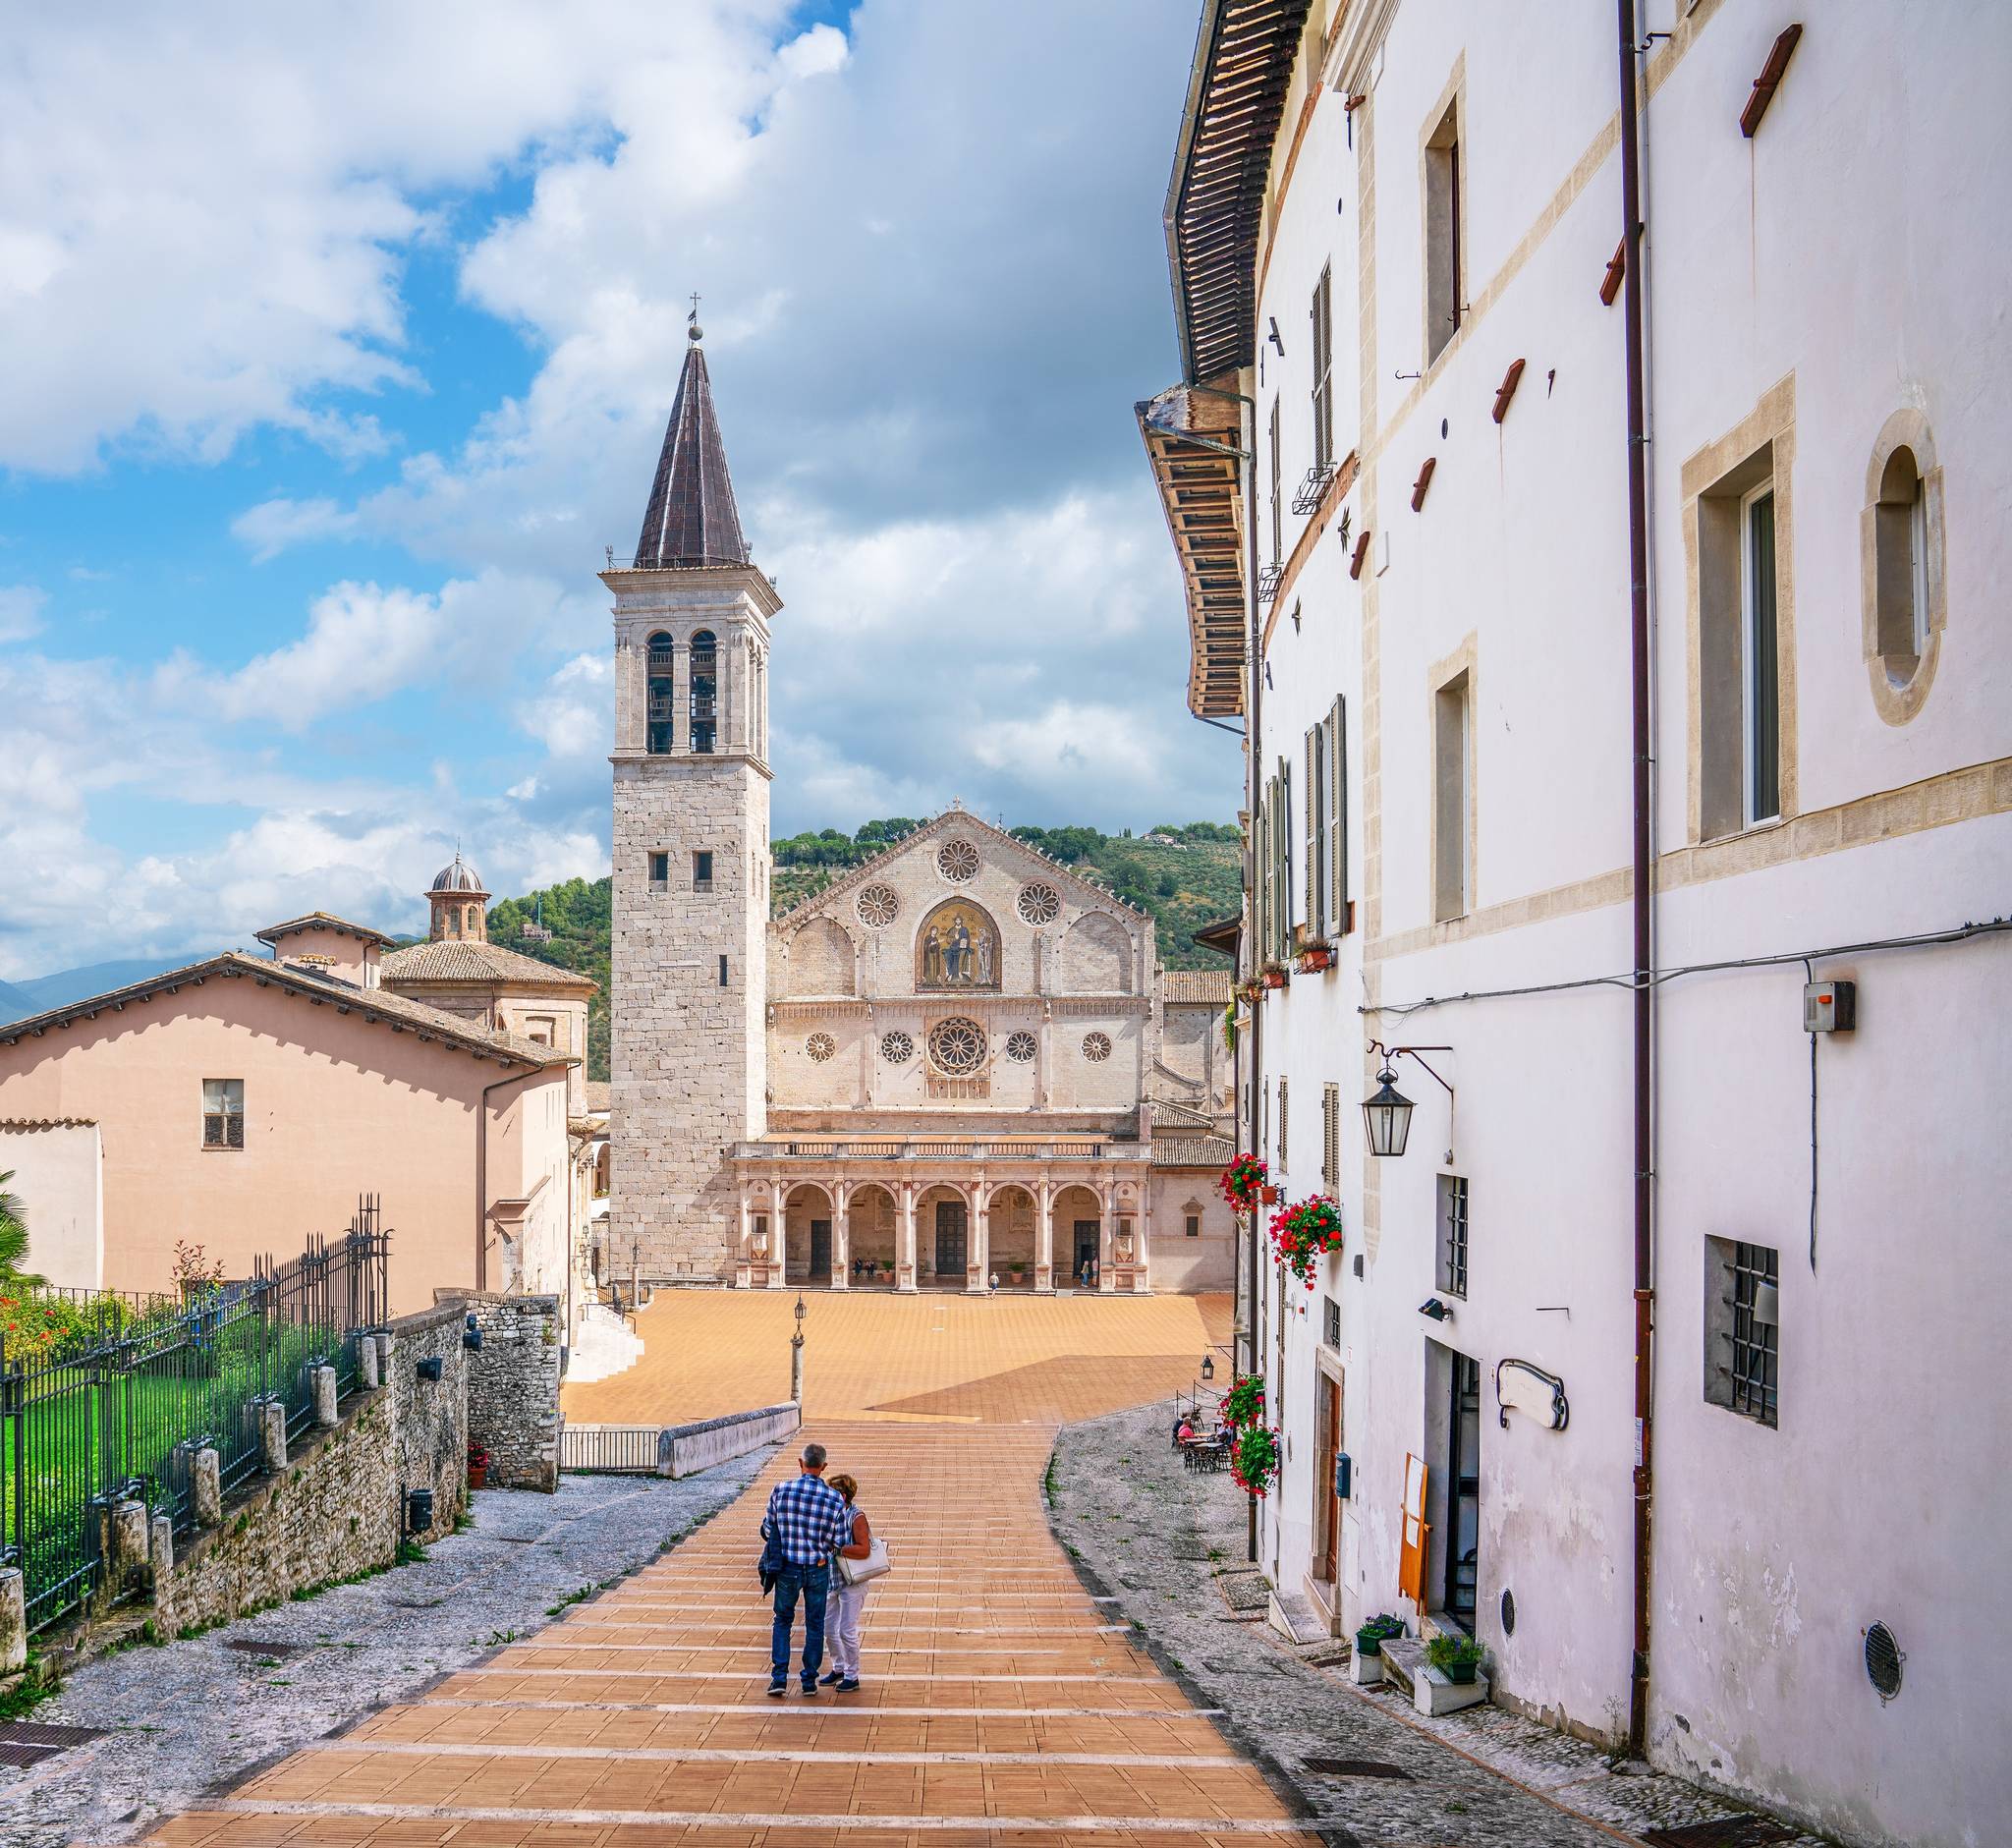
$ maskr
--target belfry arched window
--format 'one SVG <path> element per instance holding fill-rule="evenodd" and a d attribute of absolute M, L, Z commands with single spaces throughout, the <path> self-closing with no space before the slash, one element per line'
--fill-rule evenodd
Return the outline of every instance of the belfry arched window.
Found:
<path fill-rule="evenodd" d="M 650 755 L 666 755 L 673 750 L 674 719 L 673 640 L 668 633 L 659 632 L 650 636 L 647 646 L 647 730 L 646 749 Z"/>
<path fill-rule="evenodd" d="M 694 634 L 691 644 L 691 749 L 696 753 L 711 753 L 714 749 L 718 711 L 718 655 L 716 639 L 712 632 L 702 630 Z"/>

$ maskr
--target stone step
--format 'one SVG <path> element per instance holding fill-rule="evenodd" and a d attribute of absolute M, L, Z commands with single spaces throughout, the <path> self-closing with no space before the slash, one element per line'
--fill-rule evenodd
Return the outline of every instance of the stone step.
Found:
<path fill-rule="evenodd" d="M 1418 1681 L 1426 1671 L 1424 1642 L 1411 1638 L 1385 1639 L 1380 1648 L 1384 1677 L 1409 1697 L 1413 1695 Z"/>
<path fill-rule="evenodd" d="M 1269 1602 L 1269 1621 L 1274 1628 L 1296 1645 L 1326 1643 L 1332 1638 L 1331 1626 L 1325 1616 L 1306 1596 L 1273 1587 Z"/>

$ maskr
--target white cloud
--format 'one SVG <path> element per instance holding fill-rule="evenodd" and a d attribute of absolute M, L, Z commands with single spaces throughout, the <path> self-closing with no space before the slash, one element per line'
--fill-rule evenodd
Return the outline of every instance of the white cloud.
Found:
<path fill-rule="evenodd" d="M 551 675 L 540 695 L 518 705 L 519 726 L 541 741 L 552 757 L 589 760 L 598 776 L 612 746 L 613 661 L 610 653 L 577 654 Z M 533 777 L 531 794 L 537 793 Z"/>
<path fill-rule="evenodd" d="M 35 636 L 42 628 L 41 612 L 46 602 L 46 593 L 37 587 L 28 584 L 9 587 L 0 586 L 0 644 L 22 641 Z"/>
<path fill-rule="evenodd" d="M 232 522 L 231 532 L 252 551 L 254 562 L 266 562 L 294 543 L 349 535 L 356 528 L 356 516 L 325 496 L 299 501 L 278 496 L 247 509 Z"/>

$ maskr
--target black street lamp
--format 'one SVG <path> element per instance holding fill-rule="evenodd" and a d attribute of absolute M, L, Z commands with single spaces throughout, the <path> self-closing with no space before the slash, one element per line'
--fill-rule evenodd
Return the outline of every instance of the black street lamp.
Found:
<path fill-rule="evenodd" d="M 1405 1151 L 1414 1103 L 1395 1089 L 1395 1074 L 1387 1062 L 1378 1076 L 1378 1090 L 1362 1104 L 1370 1154 L 1378 1157 L 1401 1157 Z"/>
<path fill-rule="evenodd" d="M 1202 1362 L 1201 1376 L 1205 1383 L 1213 1380 L 1215 1370 L 1212 1355 L 1204 1355 Z"/>

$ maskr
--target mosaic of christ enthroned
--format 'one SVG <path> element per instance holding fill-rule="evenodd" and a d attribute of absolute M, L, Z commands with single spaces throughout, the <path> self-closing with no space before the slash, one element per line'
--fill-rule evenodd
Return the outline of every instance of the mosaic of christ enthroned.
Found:
<path fill-rule="evenodd" d="M 924 919 L 916 938 L 916 979 L 918 990 L 999 989 L 1000 983 L 1001 943 L 997 927 L 984 909 L 966 899 L 955 899 L 941 904 Z"/>

